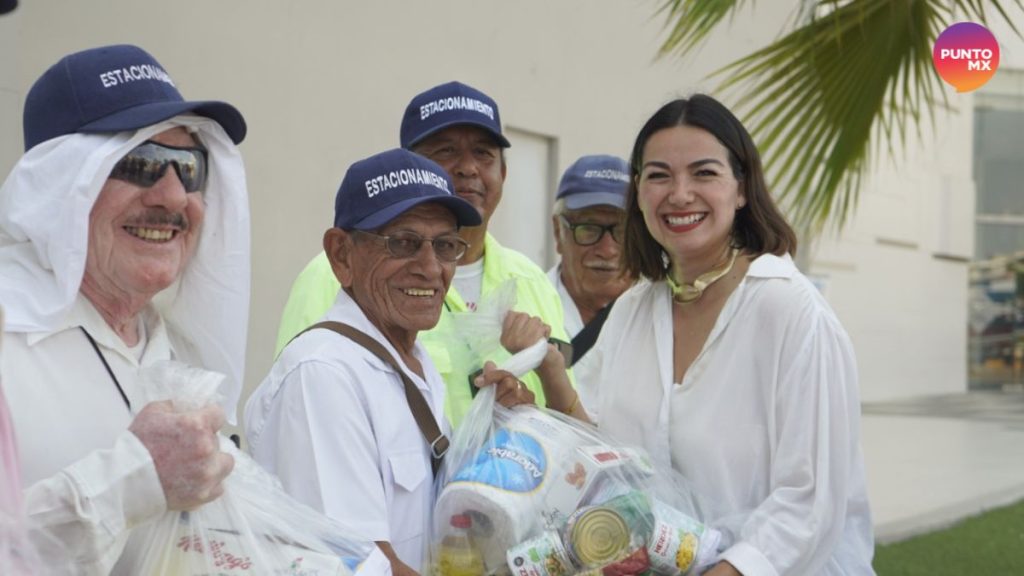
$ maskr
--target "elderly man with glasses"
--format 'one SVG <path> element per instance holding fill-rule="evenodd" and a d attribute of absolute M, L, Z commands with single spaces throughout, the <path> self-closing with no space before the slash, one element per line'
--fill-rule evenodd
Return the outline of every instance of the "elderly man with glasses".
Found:
<path fill-rule="evenodd" d="M 69 558 L 75 574 L 108 574 L 123 551 L 131 529 L 170 510 L 189 510 L 218 497 L 234 459 L 219 450 L 216 432 L 233 411 L 241 390 L 249 294 L 249 216 L 243 164 L 237 147 L 247 130 L 239 111 L 223 102 L 184 100 L 168 74 L 152 56 L 136 46 L 120 45 L 92 49 L 65 56 L 41 76 L 27 94 L 24 113 L 25 151 L 0 189 L 0 299 L 7 315 L 1 371 L 18 441 L 29 522 L 50 535 L 36 541 L 55 544 L 59 550 L 42 549 L 43 558 Z M 226 374 L 225 404 L 188 411 L 175 410 L 169 402 L 144 403 L 143 376 L 147 368 L 171 359 Z"/>
<path fill-rule="evenodd" d="M 423 571 L 425 545 L 434 494 L 432 478 L 447 447 L 449 426 L 443 415 L 446 385 L 417 335 L 436 326 L 458 261 L 471 246 L 459 236 L 460 227 L 480 225 L 480 212 L 456 194 L 452 180 L 441 166 L 408 150 L 394 149 L 357 162 L 348 169 L 336 197 L 334 226 L 323 234 L 323 249 L 341 289 L 323 318 L 289 342 L 245 407 L 246 434 L 255 459 L 280 478 L 286 490 L 301 501 L 351 526 L 375 542 L 391 561 L 393 574 L 405 576 Z M 533 395 L 508 373 L 487 369 L 479 384 L 497 384 L 496 400 L 506 406 L 533 401 Z"/>
<path fill-rule="evenodd" d="M 512 282 L 515 289 L 515 309 L 546 324 L 553 343 L 562 347 L 568 339 L 563 328 L 560 300 L 541 269 L 524 255 L 499 243 L 487 229 L 500 204 L 508 168 L 504 152 L 511 144 L 502 132 L 501 119 L 497 103 L 483 92 L 460 82 L 447 82 L 418 94 L 407 105 L 400 127 L 400 143 L 403 148 L 425 156 L 443 167 L 452 179 L 454 193 L 471 204 L 481 215 L 480 224 L 461 228 L 459 235 L 471 245 L 458 262 L 451 288 L 444 299 L 444 310 L 436 327 L 421 334 L 422 341 L 445 380 L 447 388 L 445 414 L 456 427 L 470 408 L 475 389 L 467 380 L 479 369 L 478 360 L 463 346 L 453 346 L 456 316 L 471 313 L 493 301 L 500 287 Z M 321 315 L 330 305 L 338 291 L 338 284 L 329 267 L 325 255 L 321 253 L 314 257 L 295 280 L 283 314 L 278 336 L 278 350 L 296 334 Z M 536 395 L 538 404 L 565 411 L 573 405 L 553 402 L 546 398 L 540 372 L 534 371 L 523 376 L 523 383 Z"/>
<path fill-rule="evenodd" d="M 552 218 L 552 225 L 556 249 L 562 260 L 548 271 L 548 278 L 555 286 L 561 298 L 566 332 L 573 341 L 574 363 L 593 345 L 614 300 L 632 284 L 634 279 L 625 272 L 620 258 L 629 170 L 625 160 L 609 155 L 582 156 L 568 168 L 560 181 Z M 576 379 L 583 390 L 586 386 L 583 375 L 577 372 Z"/>

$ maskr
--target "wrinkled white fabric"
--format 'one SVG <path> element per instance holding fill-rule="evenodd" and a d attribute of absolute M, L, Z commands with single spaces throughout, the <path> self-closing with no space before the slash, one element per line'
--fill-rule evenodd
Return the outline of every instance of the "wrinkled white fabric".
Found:
<path fill-rule="evenodd" d="M 425 573 L 424 551 L 434 495 L 429 447 L 411 413 L 399 373 L 357 343 L 329 330 L 319 329 L 302 334 L 285 347 L 266 378 L 252 394 L 245 407 L 246 436 L 254 459 L 280 479 L 286 491 L 294 498 L 356 530 L 369 540 L 390 542 L 399 558 L 412 568 Z M 443 415 L 445 384 L 423 346 L 417 341 L 413 354 L 421 363 L 425 379 L 408 369 L 395 349 L 345 291 L 339 291 L 335 304 L 321 319 L 342 322 L 360 330 L 384 346 L 424 396 L 442 432 L 450 433 Z"/>
<path fill-rule="evenodd" d="M 673 336 L 671 292 L 665 282 L 641 281 L 617 300 L 593 349 L 577 365 L 578 385 L 587 410 L 599 415 L 599 428 L 618 439 L 645 447 L 654 459 L 681 472 L 707 500 L 720 506 L 717 515 L 739 525 L 736 543 L 721 555 L 746 576 L 789 574 L 821 575 L 872 574 L 873 537 L 860 443 L 860 410 L 856 363 L 849 338 L 822 296 L 787 257 L 764 255 L 752 262 L 743 281 L 728 299 L 702 349 L 680 384 L 673 382 Z"/>
<path fill-rule="evenodd" d="M 243 163 L 239 151 L 216 121 L 188 114 L 130 133 L 106 134 L 69 134 L 41 143 L 24 154 L 0 188 L 0 299 L 7 312 L 5 331 L 19 333 L 48 332 L 58 325 L 70 310 L 79 290 L 85 266 L 90 211 L 114 163 L 145 139 L 178 125 L 194 128 L 209 151 L 210 167 L 205 196 L 206 210 L 198 248 L 179 281 L 156 296 L 153 304 L 168 326 L 174 346 L 184 361 L 226 374 L 224 409 L 233 423 L 243 380 L 250 286 L 250 221 Z"/>
<path fill-rule="evenodd" d="M 569 293 L 561 278 L 561 265 L 557 264 L 548 270 L 547 276 L 558 293 L 562 304 L 565 330 L 570 340 L 576 336 L 583 328 L 584 324 L 575 302 Z"/>
<path fill-rule="evenodd" d="M 84 327 L 94 339 L 132 406 L 137 410 L 142 404 L 141 369 L 173 357 L 164 322 L 149 308 L 142 313 L 149 342 L 141 359 L 137 359 L 84 296 L 79 295 L 68 313 L 51 332 L 4 333 L 5 353 L 0 361 L 22 461 L 21 480 L 26 489 L 26 511 L 35 530 L 30 535 L 47 559 L 55 555 L 54 543 L 59 543 L 58 552 L 73 560 L 76 574 L 108 574 L 126 544 L 129 529 L 166 511 L 162 487 L 149 452 L 127 428 L 132 417 L 117 388 L 80 327 Z"/>
<path fill-rule="evenodd" d="M 137 411 L 144 405 L 141 373 L 144 368 L 174 358 L 165 324 L 150 308 L 143 312 L 149 342 L 142 359 L 136 359 L 120 338 L 85 297 L 79 296 L 64 320 L 50 332 L 25 334 L 9 333 L 4 334 L 6 352 L 0 362 L 21 456 L 21 482 L 26 487 L 55 474 L 94 450 L 110 448 L 130 424 L 133 416 L 101 360 L 80 328 L 84 327 L 94 339 L 133 409 Z"/>

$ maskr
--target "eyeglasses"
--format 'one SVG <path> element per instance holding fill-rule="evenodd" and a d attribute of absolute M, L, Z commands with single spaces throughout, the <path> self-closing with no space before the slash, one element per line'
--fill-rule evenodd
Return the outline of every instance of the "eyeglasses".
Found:
<path fill-rule="evenodd" d="M 175 147 L 151 141 L 146 141 L 129 152 L 114 165 L 109 177 L 147 188 L 157 183 L 165 174 L 168 167 L 172 165 L 186 192 L 197 192 L 204 188 L 207 178 L 207 151 L 200 147 Z"/>
<path fill-rule="evenodd" d="M 392 257 L 399 258 L 410 258 L 417 254 L 424 242 L 430 242 L 437 260 L 444 262 L 456 262 L 464 255 L 470 246 L 468 242 L 455 235 L 446 235 L 433 238 L 426 238 L 413 232 L 399 232 L 393 235 L 382 235 L 356 229 L 358 233 L 385 240 L 385 246 Z"/>
<path fill-rule="evenodd" d="M 571 229 L 575 243 L 582 246 L 588 246 L 593 245 L 599 242 L 605 233 L 609 233 L 615 242 L 621 244 L 623 240 L 623 225 L 619 223 L 608 225 L 604 225 L 593 223 L 571 223 L 565 216 L 560 216 L 563 223 Z"/>

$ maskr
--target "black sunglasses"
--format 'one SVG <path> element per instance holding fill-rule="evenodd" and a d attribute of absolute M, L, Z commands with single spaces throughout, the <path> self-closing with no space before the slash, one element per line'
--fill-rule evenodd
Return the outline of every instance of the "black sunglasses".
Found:
<path fill-rule="evenodd" d="M 623 225 L 619 223 L 608 225 L 604 225 L 593 223 L 572 223 L 564 216 L 560 216 L 563 223 L 571 229 L 575 243 L 582 246 L 588 246 L 593 245 L 599 242 L 605 233 L 609 233 L 615 242 L 621 244 L 623 240 Z"/>
<path fill-rule="evenodd" d="M 469 247 L 469 243 L 454 234 L 440 236 L 433 238 L 426 238 L 413 232 L 398 232 L 392 235 L 382 235 L 360 230 L 354 230 L 360 234 L 371 236 L 385 241 L 385 246 L 392 257 L 399 258 L 409 258 L 414 256 L 420 249 L 424 242 L 430 242 L 437 259 L 444 262 L 455 262 L 465 254 Z"/>
<path fill-rule="evenodd" d="M 200 147 L 175 147 L 151 141 L 146 141 L 130 151 L 115 164 L 109 177 L 147 188 L 157 183 L 165 174 L 168 167 L 172 165 L 186 192 L 197 192 L 204 188 L 207 178 L 207 151 Z"/>

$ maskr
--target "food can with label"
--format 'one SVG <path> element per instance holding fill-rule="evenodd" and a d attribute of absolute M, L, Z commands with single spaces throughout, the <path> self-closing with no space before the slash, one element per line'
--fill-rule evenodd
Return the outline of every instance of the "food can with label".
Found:
<path fill-rule="evenodd" d="M 565 547 L 558 533 L 552 530 L 546 530 L 538 536 L 525 541 L 509 549 L 507 553 L 508 566 L 514 576 L 562 576 L 574 573 L 574 568 L 571 563 Z"/>
<path fill-rule="evenodd" d="M 601 566 L 612 562 L 628 553 L 632 539 L 630 529 L 625 519 L 613 508 L 606 506 L 589 506 L 577 510 L 569 519 L 566 526 L 567 544 L 571 558 L 578 564 L 585 567 Z"/>
<path fill-rule="evenodd" d="M 710 553 L 714 554 L 718 539 L 717 533 L 709 534 L 705 526 L 698 521 L 677 510 L 660 502 L 656 502 L 654 508 L 655 521 L 651 537 L 648 543 L 648 549 L 652 566 L 661 574 L 672 575 L 689 574 L 694 567 L 707 559 L 701 557 L 709 554 L 704 548 L 710 547 Z"/>

